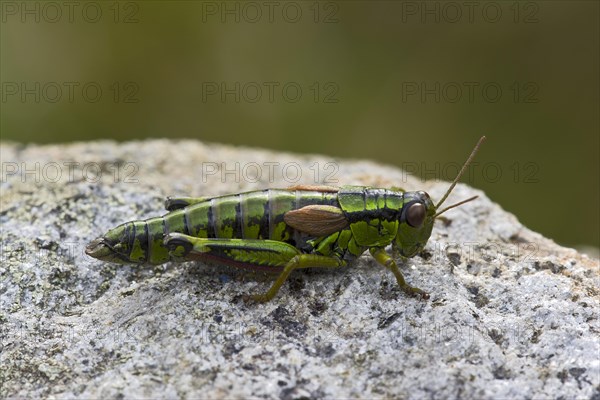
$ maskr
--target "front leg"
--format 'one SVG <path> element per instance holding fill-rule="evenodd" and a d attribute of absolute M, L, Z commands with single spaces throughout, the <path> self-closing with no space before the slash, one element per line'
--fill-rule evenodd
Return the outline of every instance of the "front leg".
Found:
<path fill-rule="evenodd" d="M 387 253 L 383 247 L 371 247 L 369 250 L 371 254 L 375 259 L 379 263 L 392 271 L 395 276 L 400 287 L 404 292 L 412 296 L 419 295 L 424 299 L 429 299 L 430 295 L 424 291 L 418 288 L 410 286 L 411 285 L 407 284 L 394 259 Z"/>

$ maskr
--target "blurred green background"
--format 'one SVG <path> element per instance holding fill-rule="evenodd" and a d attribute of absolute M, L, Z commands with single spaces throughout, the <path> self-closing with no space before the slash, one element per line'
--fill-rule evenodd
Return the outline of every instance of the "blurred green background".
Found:
<path fill-rule="evenodd" d="M 456 170 L 446 166 L 463 162 L 480 134 L 489 138 L 476 160 L 479 164 L 464 181 L 487 192 L 489 196 L 531 228 L 566 245 L 599 247 L 599 47 L 599 1 L 482 2 L 388 1 L 202 2 L 198 1 L 72 2 L 3 1 L 1 33 L 1 139 L 42 143 L 103 139 L 188 138 L 298 152 L 368 159 L 407 168 L 426 178 L 451 179 Z"/>

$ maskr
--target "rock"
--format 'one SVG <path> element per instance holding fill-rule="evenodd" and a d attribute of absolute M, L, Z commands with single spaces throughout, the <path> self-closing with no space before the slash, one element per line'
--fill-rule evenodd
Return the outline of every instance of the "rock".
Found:
<path fill-rule="evenodd" d="M 397 169 L 363 161 L 333 160 L 323 156 L 303 156 L 189 141 L 153 141 L 118 143 L 108 141 L 45 146 L 2 143 L 1 260 L 0 275 L 2 346 L 0 397 L 106 398 L 132 397 L 275 398 L 542 398 L 599 398 L 600 390 L 598 261 L 556 244 L 525 227 L 479 191 L 459 183 L 447 204 L 478 194 L 481 198 L 445 214 L 448 220 L 437 224 L 425 251 L 402 267 L 409 282 L 432 293 L 429 302 L 406 297 L 398 288 L 393 277 L 366 254 L 345 270 L 296 272 L 271 303 L 246 306 L 240 295 L 266 290 L 270 282 L 261 275 L 200 263 L 167 264 L 160 266 L 118 266 L 87 257 L 83 251 L 87 242 L 122 222 L 162 214 L 166 195 L 214 195 L 295 184 L 355 184 L 425 190 L 437 200 L 449 185 L 445 182 L 420 182 Z"/>

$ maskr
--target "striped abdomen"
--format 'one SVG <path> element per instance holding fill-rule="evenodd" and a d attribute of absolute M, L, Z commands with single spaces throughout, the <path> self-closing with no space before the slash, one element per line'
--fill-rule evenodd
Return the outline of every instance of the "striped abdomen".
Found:
<path fill-rule="evenodd" d="M 125 223 L 114 230 L 119 232 L 120 241 L 126 241 L 128 245 L 130 262 L 160 264 L 169 260 L 168 250 L 163 245 L 163 236 L 174 231 L 195 237 L 212 238 L 268 239 L 286 242 L 296 246 L 302 246 L 303 235 L 285 224 L 283 217 L 286 212 L 309 205 L 316 204 L 339 206 L 336 192 L 329 192 L 298 190 L 267 189 L 263 190 L 216 197 L 169 213 L 159 217 Z"/>

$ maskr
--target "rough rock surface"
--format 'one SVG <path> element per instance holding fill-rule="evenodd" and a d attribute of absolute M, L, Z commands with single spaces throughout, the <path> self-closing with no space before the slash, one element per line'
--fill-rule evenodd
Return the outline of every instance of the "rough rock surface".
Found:
<path fill-rule="evenodd" d="M 530 231 L 481 192 L 460 183 L 449 201 L 457 201 L 478 193 L 480 199 L 446 214 L 448 220 L 437 223 L 425 252 L 402 267 L 409 282 L 432 293 L 429 302 L 406 297 L 395 285 L 394 278 L 366 254 L 346 270 L 296 272 L 270 304 L 248 306 L 239 300 L 240 295 L 267 289 L 270 281 L 263 276 L 200 263 L 168 264 L 156 267 L 118 266 L 89 258 L 82 252 L 87 242 L 124 221 L 161 215 L 165 195 L 213 195 L 301 183 L 356 184 L 426 190 L 437 200 L 447 188 L 447 182 L 419 182 L 399 170 L 369 162 L 329 159 L 323 156 L 304 156 L 186 141 L 157 140 L 127 143 L 100 142 L 45 146 L 2 143 L 1 252 L 0 280 L 2 341 L 0 375 L 0 397 L 111 398 L 131 397 L 274 398 L 292 399 L 303 398 L 600 398 L 599 262 Z"/>

